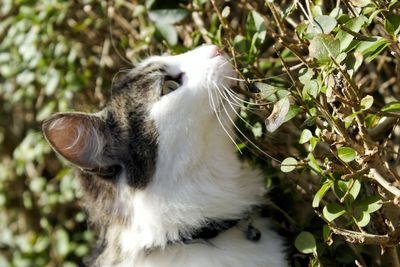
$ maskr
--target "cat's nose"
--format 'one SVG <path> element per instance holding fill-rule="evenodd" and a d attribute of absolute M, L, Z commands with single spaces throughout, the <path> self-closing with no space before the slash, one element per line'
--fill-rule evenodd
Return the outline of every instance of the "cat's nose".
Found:
<path fill-rule="evenodd" d="M 203 45 L 205 46 L 201 46 L 198 50 L 201 54 L 199 55 L 202 55 L 206 57 L 207 58 L 213 58 L 219 56 L 223 56 L 224 54 L 223 49 L 215 45 Z"/>
<path fill-rule="evenodd" d="M 224 53 L 223 49 L 217 46 L 213 45 L 212 48 L 211 58 L 212 57 L 223 56 L 224 54 Z"/>

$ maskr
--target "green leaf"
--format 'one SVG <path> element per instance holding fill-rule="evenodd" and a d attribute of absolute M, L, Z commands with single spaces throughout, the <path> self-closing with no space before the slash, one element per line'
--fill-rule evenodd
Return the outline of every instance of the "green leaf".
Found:
<path fill-rule="evenodd" d="M 323 235 L 324 241 L 327 241 L 329 239 L 330 233 L 331 231 L 329 226 L 325 224 L 323 226 Z"/>
<path fill-rule="evenodd" d="M 356 112 L 354 113 L 349 115 L 343 119 L 343 122 L 345 122 L 345 128 L 348 128 L 351 124 L 355 118 L 359 113 L 360 112 Z"/>
<path fill-rule="evenodd" d="M 261 32 L 266 30 L 266 29 L 263 17 L 257 12 L 255 11 L 253 11 L 250 13 L 252 20 L 255 32 Z"/>
<path fill-rule="evenodd" d="M 390 43 L 391 42 L 382 37 L 378 37 L 374 36 L 376 37 L 370 37 L 370 40 L 366 41 L 361 41 L 356 48 L 356 51 L 362 53 L 362 55 L 367 57 L 367 61 L 369 62 L 371 61 L 383 51 Z"/>
<path fill-rule="evenodd" d="M 273 132 L 279 128 L 284 122 L 286 116 L 289 110 L 290 104 L 289 98 L 285 97 L 275 103 L 273 109 L 271 113 L 265 121 L 267 131 L 269 132 Z"/>
<path fill-rule="evenodd" d="M 295 30 L 300 37 L 303 38 L 304 33 L 306 30 L 308 26 L 309 25 L 305 22 L 300 22 L 302 23 L 299 23 L 297 27 L 296 26 Z"/>
<path fill-rule="evenodd" d="M 264 99 L 271 102 L 275 102 L 288 96 L 289 92 L 288 90 L 272 85 L 264 83 L 258 82 L 257 82 L 252 85 L 258 90 L 260 95 L 261 95 L 262 99 Z"/>
<path fill-rule="evenodd" d="M 392 13 L 385 14 L 385 16 L 386 19 L 384 25 L 386 30 L 389 34 L 393 36 L 398 34 L 400 30 L 400 16 L 396 14 Z"/>
<path fill-rule="evenodd" d="M 316 208 L 319 207 L 320 202 L 331 187 L 332 185 L 332 181 L 328 180 L 321 186 L 321 187 L 317 192 L 314 197 L 312 204 L 312 207 Z"/>
<path fill-rule="evenodd" d="M 329 16 L 334 17 L 332 18 L 337 18 L 341 15 L 343 14 L 343 10 L 339 7 L 334 8 L 330 13 Z"/>
<path fill-rule="evenodd" d="M 343 161 L 348 163 L 349 162 L 353 161 L 356 157 L 356 152 L 353 148 L 347 147 L 341 147 L 339 148 L 338 149 L 338 157 Z"/>
<path fill-rule="evenodd" d="M 303 144 L 309 141 L 313 136 L 312 132 L 308 129 L 304 129 L 301 134 L 299 141 L 300 144 Z"/>
<path fill-rule="evenodd" d="M 380 110 L 383 112 L 387 112 L 400 114 L 400 102 L 393 102 L 388 104 L 387 104 Z"/>
<path fill-rule="evenodd" d="M 367 226 L 370 221 L 371 217 L 369 213 L 367 212 L 363 212 L 359 213 L 359 214 L 355 216 L 356 222 L 356 223 L 359 227 L 363 227 Z"/>
<path fill-rule="evenodd" d="M 358 203 L 357 204 L 357 210 L 364 211 L 362 212 L 372 213 L 378 210 L 382 207 L 382 200 L 377 196 L 369 196 L 367 197 Z"/>
<path fill-rule="evenodd" d="M 336 57 L 340 52 L 340 41 L 336 39 L 331 35 L 319 34 L 317 34 L 311 41 L 309 47 L 309 55 L 314 58 L 318 60 L 321 63 L 325 63 L 329 62 L 331 57 L 336 58 Z"/>
<path fill-rule="evenodd" d="M 371 0 L 352 0 L 350 1 L 354 6 L 359 7 L 364 7 L 370 4 L 371 2 Z"/>
<path fill-rule="evenodd" d="M 317 34 L 328 34 L 336 27 L 337 23 L 337 21 L 333 17 L 325 15 L 321 15 L 323 16 L 318 16 L 314 18 L 313 22 L 310 22 L 307 28 L 307 34 L 310 38 L 314 37 Z"/>
<path fill-rule="evenodd" d="M 289 157 L 285 159 L 281 162 L 281 171 L 287 173 L 293 171 L 296 167 L 298 163 L 296 159 L 292 157 Z"/>
<path fill-rule="evenodd" d="M 309 232 L 303 231 L 297 236 L 295 241 L 294 244 L 298 251 L 305 254 L 316 253 L 316 242 L 314 236 Z"/>
<path fill-rule="evenodd" d="M 174 24 L 183 20 L 189 13 L 187 10 L 179 8 L 175 9 L 160 9 L 150 10 L 148 13 L 150 19 L 158 24 L 164 24 L 162 25 L 169 24 Z"/>
<path fill-rule="evenodd" d="M 366 95 L 365 97 L 361 99 L 360 105 L 360 109 L 362 110 L 366 110 L 370 108 L 373 105 L 374 99 L 371 95 Z"/>
<path fill-rule="evenodd" d="M 303 68 L 299 70 L 299 80 L 302 84 L 306 85 L 305 84 L 309 83 L 314 75 L 314 70 L 313 72 L 312 68 Z"/>
<path fill-rule="evenodd" d="M 320 87 L 318 81 L 314 79 L 315 80 L 308 81 L 310 82 L 304 85 L 302 93 L 303 95 L 303 99 L 306 100 L 310 100 L 310 97 L 308 96 L 313 96 L 311 97 L 316 98 L 318 95 L 320 91 Z"/>
<path fill-rule="evenodd" d="M 379 114 L 370 114 L 368 115 L 364 118 L 364 119 L 367 128 L 371 128 L 375 127 L 378 123 L 380 118 L 381 117 L 377 115 Z"/>
<path fill-rule="evenodd" d="M 359 52 L 355 51 L 354 53 L 348 54 L 348 55 L 343 63 L 346 67 L 347 71 L 351 77 L 352 77 L 362 64 L 363 62 L 363 55 Z"/>
<path fill-rule="evenodd" d="M 170 24 L 167 24 L 155 23 L 155 25 L 157 29 L 159 32 L 168 43 L 173 46 L 177 44 L 178 40 L 178 36 L 176 30 L 174 26 Z"/>
<path fill-rule="evenodd" d="M 357 197 L 361 189 L 361 182 L 357 179 L 353 180 L 350 180 L 350 182 L 351 182 L 349 186 L 350 186 L 349 191 L 349 196 L 351 196 L 350 202 L 353 202 Z"/>
<path fill-rule="evenodd" d="M 337 178 L 334 182 L 334 184 L 333 189 L 336 195 L 340 198 L 342 198 L 345 194 L 348 189 L 348 183 L 347 181 L 337 180 Z"/>
<path fill-rule="evenodd" d="M 321 173 L 322 171 L 317 161 L 312 153 L 309 153 L 307 157 L 308 161 L 308 165 L 315 171 L 318 173 Z"/>
<path fill-rule="evenodd" d="M 285 123 L 295 117 L 300 111 L 300 107 L 296 105 L 291 105 L 287 114 L 284 120 L 284 124 Z"/>
<path fill-rule="evenodd" d="M 310 139 L 310 143 L 309 150 L 310 152 L 314 151 L 314 150 L 316 146 L 320 140 L 318 137 L 313 137 Z"/>
<path fill-rule="evenodd" d="M 340 205 L 336 203 L 330 203 L 323 208 L 323 214 L 324 218 L 330 222 L 331 222 L 346 213 L 346 210 Z"/>
<path fill-rule="evenodd" d="M 247 52 L 247 42 L 245 37 L 241 35 L 236 35 L 233 41 L 233 45 L 236 51 L 239 51 L 237 52 L 241 53 Z"/>

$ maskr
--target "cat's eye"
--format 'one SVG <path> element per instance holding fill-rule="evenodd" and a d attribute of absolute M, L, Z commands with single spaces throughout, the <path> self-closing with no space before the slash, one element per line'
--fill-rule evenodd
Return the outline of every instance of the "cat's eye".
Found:
<path fill-rule="evenodd" d="M 182 81 L 183 73 L 180 73 L 179 75 L 175 77 L 167 76 L 167 77 L 164 82 L 162 90 L 162 95 L 166 95 L 177 89 L 182 85 Z"/>
<path fill-rule="evenodd" d="M 173 80 L 166 80 L 163 85 L 162 91 L 162 95 L 164 95 L 168 94 L 177 89 L 180 87 L 180 84 L 177 82 Z"/>

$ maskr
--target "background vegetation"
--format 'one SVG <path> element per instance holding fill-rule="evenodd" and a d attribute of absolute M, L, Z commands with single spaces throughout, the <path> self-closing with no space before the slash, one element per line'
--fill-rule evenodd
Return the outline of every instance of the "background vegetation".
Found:
<path fill-rule="evenodd" d="M 171 1 L 152 0 L 142 1 L 41 0 L 3 0 L 0 6 L 0 266 L 80 266 L 94 238 L 87 226 L 85 213 L 79 208 L 80 192 L 72 170 L 51 151 L 40 133 L 41 122 L 55 112 L 73 110 L 93 112 L 105 103 L 111 83 L 136 62 L 149 55 L 165 53 L 180 53 L 204 43 L 214 43 L 223 47 L 240 73 L 243 80 L 235 90 L 247 95 L 249 103 L 243 108 L 238 125 L 247 138 L 241 136 L 238 144 L 244 158 L 265 169 L 267 186 L 271 188 L 270 195 L 273 203 L 269 210 L 280 232 L 288 238 L 290 265 L 295 266 L 399 266 L 398 247 L 400 239 L 399 221 L 400 181 L 399 173 L 400 59 L 399 35 L 400 29 L 400 4 L 395 0 L 377 0 L 219 1 L 215 0 Z"/>

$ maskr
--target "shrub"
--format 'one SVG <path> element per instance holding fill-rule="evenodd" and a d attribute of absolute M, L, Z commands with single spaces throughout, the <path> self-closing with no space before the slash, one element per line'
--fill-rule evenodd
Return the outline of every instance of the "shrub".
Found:
<path fill-rule="evenodd" d="M 290 259 L 292 266 L 400 266 L 397 253 L 400 236 L 398 211 L 400 191 L 398 168 L 399 155 L 398 128 L 400 105 L 398 91 L 400 48 L 398 43 L 400 28 L 399 3 L 395 1 L 349 0 L 337 1 L 244 1 L 217 1 L 213 0 L 173 1 L 149 0 L 140 2 L 119 0 L 114 2 L 85 0 L 67 1 L 55 0 L 35 1 L 19 0 L 0 3 L 0 130 L 0 266 L 79 266 L 94 238 L 87 226 L 86 217 L 79 207 L 80 192 L 73 173 L 63 160 L 51 152 L 40 133 L 40 122 L 54 112 L 72 110 L 93 111 L 105 103 L 112 81 L 142 58 L 163 52 L 180 53 L 204 43 L 213 43 L 224 47 L 242 80 L 234 90 L 245 95 L 247 99 L 240 112 L 242 119 L 237 120 L 239 146 L 243 159 L 264 168 L 272 202 L 270 212 L 281 232 L 289 238 L 291 247 Z"/>

